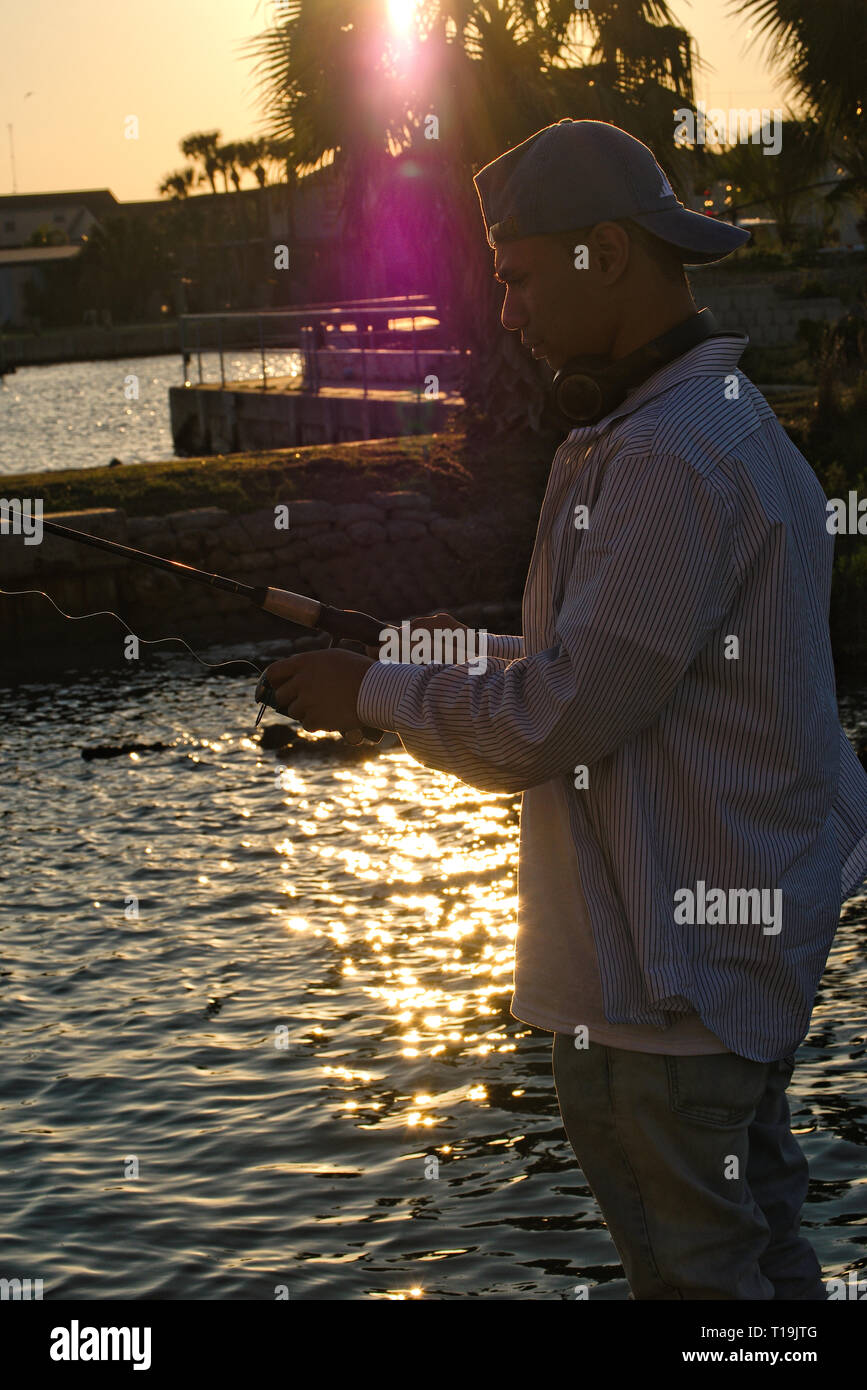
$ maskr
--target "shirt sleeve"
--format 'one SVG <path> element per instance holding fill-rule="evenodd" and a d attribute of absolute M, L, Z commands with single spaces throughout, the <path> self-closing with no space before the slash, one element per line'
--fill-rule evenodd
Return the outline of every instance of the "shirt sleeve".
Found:
<path fill-rule="evenodd" d="M 487 654 L 496 658 L 502 658 L 509 661 L 523 657 L 524 653 L 523 637 L 514 635 L 486 634 Z"/>
<path fill-rule="evenodd" d="M 835 832 L 840 847 L 841 869 L 841 902 L 845 902 L 863 882 L 867 871 L 867 776 L 842 726 L 839 733 L 840 755 L 838 790 L 832 813 Z"/>
<path fill-rule="evenodd" d="M 485 790 L 517 792 L 606 757 L 657 717 L 694 659 L 720 625 L 737 587 L 730 504 L 713 479 L 673 454 L 635 455 L 612 460 L 584 531 L 554 619 L 554 643 L 545 650 L 515 660 L 489 659 L 484 670 L 473 675 L 467 666 L 373 665 L 363 678 L 357 707 L 363 723 L 396 731 L 408 752 L 419 761 Z"/>

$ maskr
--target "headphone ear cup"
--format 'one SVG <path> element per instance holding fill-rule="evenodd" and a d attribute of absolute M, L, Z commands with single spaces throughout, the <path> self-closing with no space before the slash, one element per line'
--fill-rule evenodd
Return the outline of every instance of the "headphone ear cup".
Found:
<path fill-rule="evenodd" d="M 569 370 L 569 363 L 556 374 L 553 385 L 553 392 L 556 406 L 567 419 L 576 423 L 591 423 L 600 416 L 604 403 L 604 392 L 598 378 L 584 370 Z"/>
<path fill-rule="evenodd" d="M 562 417 L 574 425 L 592 425 L 618 406 L 625 398 L 629 390 L 634 389 L 661 367 L 708 338 L 720 336 L 722 332 L 709 310 L 704 309 L 670 331 L 635 351 L 626 358 L 612 361 L 602 358 L 573 357 L 555 373 L 550 389 L 554 402 Z"/>

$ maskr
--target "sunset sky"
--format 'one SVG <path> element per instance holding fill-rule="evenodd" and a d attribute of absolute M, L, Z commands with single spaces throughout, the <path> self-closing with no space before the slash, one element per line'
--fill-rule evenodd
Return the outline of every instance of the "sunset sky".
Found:
<path fill-rule="evenodd" d="M 12 123 L 18 193 L 109 187 L 119 200 L 152 199 L 163 176 L 184 164 L 177 143 L 193 131 L 218 128 L 226 141 L 263 134 L 251 61 L 241 53 L 243 42 L 269 25 L 273 12 L 270 0 L 147 0 L 147 4 L 123 5 L 114 0 L 26 0 L 26 4 L 5 6 L 0 37 L 0 194 L 14 191 L 8 126 Z M 671 0 L 675 17 L 696 37 L 700 57 L 715 70 L 699 69 L 697 96 L 711 106 L 786 107 L 782 72 L 769 70 L 748 23 L 714 0 Z M 124 118 L 138 116 L 140 139 L 124 139 Z"/>

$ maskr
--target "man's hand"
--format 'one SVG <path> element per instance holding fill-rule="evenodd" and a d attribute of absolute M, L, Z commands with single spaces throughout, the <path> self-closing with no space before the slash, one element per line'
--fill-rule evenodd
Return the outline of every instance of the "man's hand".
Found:
<path fill-rule="evenodd" d="M 276 695 L 276 704 L 283 708 L 309 732 L 325 730 L 344 732 L 357 729 L 361 722 L 356 711 L 358 692 L 366 672 L 373 663 L 370 657 L 346 650 L 335 648 L 326 650 L 299 653 L 271 664 L 264 673 Z"/>

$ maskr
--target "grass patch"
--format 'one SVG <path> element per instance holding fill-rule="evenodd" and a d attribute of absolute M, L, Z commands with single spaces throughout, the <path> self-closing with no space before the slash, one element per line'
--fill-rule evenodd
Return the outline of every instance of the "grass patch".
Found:
<path fill-rule="evenodd" d="M 158 516 L 195 507 L 218 506 L 235 515 L 307 497 L 335 502 L 363 502 L 372 491 L 420 491 L 430 497 L 432 506 L 444 514 L 485 515 L 495 499 L 500 513 L 541 500 L 552 450 L 531 436 L 470 443 L 460 432 L 438 434 L 177 460 L 155 463 L 7 475 L 0 482 L 4 495 L 41 497 L 46 512 L 83 510 L 98 507 L 121 507 L 130 517 Z"/>
<path fill-rule="evenodd" d="M 436 434 L 129 465 L 6 475 L 0 481 L 2 495 L 40 497 L 47 512 L 84 510 L 99 507 L 121 507 L 130 517 L 159 516 L 196 507 L 217 506 L 235 515 L 307 497 L 335 502 L 364 501 L 372 491 L 419 491 L 430 497 L 433 508 L 446 515 L 486 516 L 494 506 L 502 514 L 540 504 L 556 444 L 528 434 L 468 439 L 457 427 Z M 780 421 L 825 482 L 840 486 L 839 463 L 851 478 L 863 470 L 867 451 L 863 414 L 844 391 L 840 416 L 830 428 L 817 432 L 815 419 L 816 389 L 805 387 L 803 391 L 773 398 L 772 405 Z"/>

